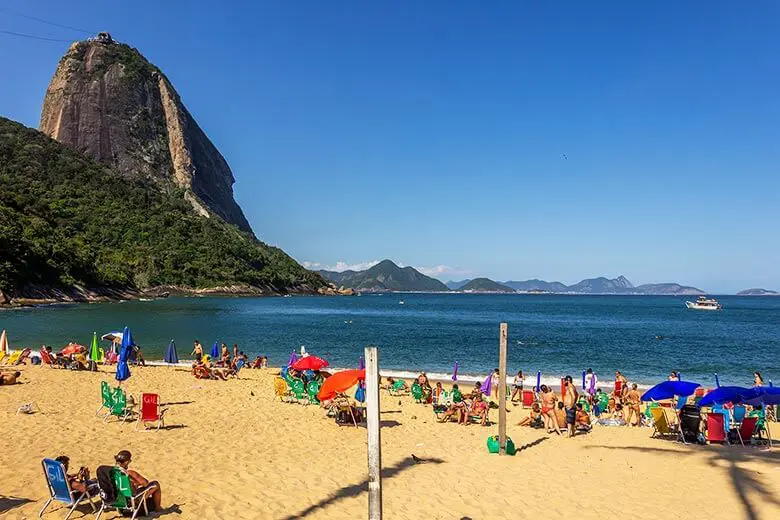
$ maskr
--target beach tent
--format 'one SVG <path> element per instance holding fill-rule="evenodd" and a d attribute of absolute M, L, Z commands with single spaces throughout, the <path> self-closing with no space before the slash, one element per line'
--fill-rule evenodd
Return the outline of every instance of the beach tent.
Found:
<path fill-rule="evenodd" d="M 651 388 L 641 396 L 642 401 L 654 401 L 670 399 L 676 396 L 681 396 L 685 397 L 693 394 L 697 388 L 701 387 L 700 383 L 679 381 L 664 381 Z"/>
<path fill-rule="evenodd" d="M 2 330 L 2 333 L 0 333 L 0 352 L 7 354 L 8 354 L 9 351 L 9 347 L 7 338 L 7 334 L 6 330 Z"/>
<path fill-rule="evenodd" d="M 174 340 L 172 339 L 166 351 L 164 358 L 164 362 L 171 364 L 178 364 L 179 361 Z"/>
<path fill-rule="evenodd" d="M 730 402 L 740 402 L 740 395 L 750 389 L 737 386 L 722 386 L 713 390 L 703 397 L 696 405 L 700 407 L 711 406 L 715 404 L 722 404 Z"/>
<path fill-rule="evenodd" d="M 128 379 L 131 376 L 128 364 L 128 360 L 130 356 L 130 352 L 135 344 L 133 340 L 132 335 L 128 327 L 124 327 L 122 342 L 115 377 L 120 383 Z"/>

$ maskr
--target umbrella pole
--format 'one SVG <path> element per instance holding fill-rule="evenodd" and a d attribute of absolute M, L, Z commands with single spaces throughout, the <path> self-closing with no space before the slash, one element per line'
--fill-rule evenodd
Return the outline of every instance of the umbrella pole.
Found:
<path fill-rule="evenodd" d="M 506 455 L 506 374 L 508 323 L 500 323 L 499 370 L 499 387 L 498 391 L 499 409 L 499 455 Z"/>
<path fill-rule="evenodd" d="M 381 520 L 382 516 L 381 456 L 380 419 L 378 351 L 376 347 L 365 347 L 366 377 L 366 415 L 368 438 L 368 475 L 369 507 L 368 516 L 369 520 Z"/>

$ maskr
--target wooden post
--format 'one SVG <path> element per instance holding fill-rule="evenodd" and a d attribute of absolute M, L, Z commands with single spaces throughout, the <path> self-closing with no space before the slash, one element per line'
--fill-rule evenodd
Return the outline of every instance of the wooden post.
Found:
<path fill-rule="evenodd" d="M 379 361 L 377 347 L 365 347 L 366 395 L 367 429 L 368 435 L 368 464 L 369 520 L 381 520 L 382 516 L 381 464 L 380 410 L 379 393 Z"/>
<path fill-rule="evenodd" d="M 499 372 L 499 390 L 498 394 L 499 406 L 499 455 L 506 455 L 506 381 L 507 347 L 508 323 L 501 323 L 500 328 Z"/>

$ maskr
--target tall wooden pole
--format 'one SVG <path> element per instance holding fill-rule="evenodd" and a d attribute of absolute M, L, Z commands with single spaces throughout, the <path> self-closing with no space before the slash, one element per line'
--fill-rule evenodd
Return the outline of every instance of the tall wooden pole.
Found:
<path fill-rule="evenodd" d="M 379 390 L 379 359 L 377 347 L 366 347 L 365 351 L 367 427 L 368 437 L 368 476 L 369 498 L 369 520 L 382 520 L 381 462 L 380 413 Z"/>
<path fill-rule="evenodd" d="M 499 390 L 498 394 L 499 406 L 499 455 L 506 455 L 506 381 L 507 347 L 508 327 L 508 323 L 501 323 L 500 328 L 499 372 Z"/>

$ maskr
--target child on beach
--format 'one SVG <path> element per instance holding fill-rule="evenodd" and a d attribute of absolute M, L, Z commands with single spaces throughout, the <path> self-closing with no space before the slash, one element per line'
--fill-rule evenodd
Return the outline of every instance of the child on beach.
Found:
<path fill-rule="evenodd" d="M 497 367 L 491 375 L 491 392 L 495 401 L 498 401 L 499 390 L 500 378 L 500 373 Z"/>
<path fill-rule="evenodd" d="M 518 422 L 518 426 L 526 426 L 534 428 L 539 428 L 543 427 L 543 422 L 541 414 L 541 410 L 538 403 L 533 403 L 531 410 L 530 415 L 523 418 Z"/>

